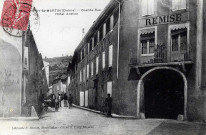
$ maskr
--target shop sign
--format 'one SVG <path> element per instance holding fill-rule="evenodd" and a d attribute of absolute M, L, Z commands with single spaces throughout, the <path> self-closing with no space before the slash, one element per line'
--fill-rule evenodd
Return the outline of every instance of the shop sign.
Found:
<path fill-rule="evenodd" d="M 171 15 L 167 15 L 161 16 L 150 18 L 145 19 L 145 22 L 146 26 L 149 26 L 162 24 L 176 22 L 180 22 L 182 19 L 182 14 L 173 14 Z"/>

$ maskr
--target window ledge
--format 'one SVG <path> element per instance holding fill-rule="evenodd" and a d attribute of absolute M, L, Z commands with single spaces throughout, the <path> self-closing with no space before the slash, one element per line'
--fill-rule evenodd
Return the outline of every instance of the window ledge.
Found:
<path fill-rule="evenodd" d="M 142 57 L 150 56 L 154 56 L 154 53 L 149 53 L 151 54 L 141 54 Z"/>
<path fill-rule="evenodd" d="M 175 10 L 171 9 L 171 11 L 175 13 L 180 12 L 184 12 L 188 10 L 185 8 L 183 9 L 179 9 Z"/>

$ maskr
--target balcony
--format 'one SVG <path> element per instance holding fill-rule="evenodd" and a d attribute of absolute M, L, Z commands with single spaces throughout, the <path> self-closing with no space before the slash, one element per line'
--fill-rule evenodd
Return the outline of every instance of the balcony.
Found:
<path fill-rule="evenodd" d="M 137 50 L 131 50 L 129 54 L 129 65 L 133 66 L 137 66 L 141 67 L 146 66 L 165 65 L 174 63 L 184 63 L 191 62 L 189 51 L 187 51 L 173 52 L 167 53 L 167 48 L 165 44 L 160 44 L 162 45 L 157 45 L 154 51 L 154 53 L 148 54 L 140 54 L 139 59 L 138 56 L 137 58 L 138 54 Z"/>

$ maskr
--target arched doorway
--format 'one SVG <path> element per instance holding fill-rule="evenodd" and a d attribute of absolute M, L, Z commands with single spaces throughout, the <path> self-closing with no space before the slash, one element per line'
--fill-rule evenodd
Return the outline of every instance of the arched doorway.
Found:
<path fill-rule="evenodd" d="M 187 96 L 186 98 L 187 92 L 187 81 L 183 73 L 182 73 L 178 70 L 174 68 L 166 67 L 157 67 L 148 71 L 144 74 L 142 76 L 139 81 L 138 86 L 137 93 L 138 99 L 137 108 L 138 108 L 137 112 L 140 113 L 144 113 L 146 118 L 160 118 L 173 119 L 177 119 L 178 115 L 184 115 L 184 119 L 186 119 L 186 110 Z"/>

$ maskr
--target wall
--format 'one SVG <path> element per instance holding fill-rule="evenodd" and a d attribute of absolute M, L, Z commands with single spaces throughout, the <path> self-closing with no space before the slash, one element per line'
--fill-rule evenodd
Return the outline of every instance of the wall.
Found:
<path fill-rule="evenodd" d="M 9 43 L 2 40 L 0 40 L 0 118 L 1 116 L 2 118 L 4 113 L 4 117 L 14 117 L 20 116 L 21 112 L 21 80 L 22 70 L 21 65 L 22 67 L 21 55 L 15 46 Z"/>
<path fill-rule="evenodd" d="M 26 103 L 22 104 L 22 115 L 25 116 L 30 116 L 31 114 L 31 107 L 34 106 L 37 113 L 38 114 L 40 115 L 43 109 L 42 106 L 43 98 L 43 94 L 46 94 L 48 90 L 48 86 L 46 82 L 46 74 L 44 70 L 41 69 L 44 67 L 44 66 L 42 57 L 38 50 L 35 40 L 31 31 L 32 30 L 28 30 L 24 36 L 26 36 L 22 38 L 27 40 L 24 41 L 24 45 L 28 47 L 29 47 L 29 69 L 27 73 L 24 74 L 27 76 L 28 81 L 24 83 L 26 83 Z"/>
<path fill-rule="evenodd" d="M 118 84 L 117 83 L 117 88 L 113 95 L 115 96 L 114 99 L 113 107 L 114 113 L 116 113 L 122 115 L 135 116 L 136 114 L 136 85 L 136 81 L 128 81 L 129 71 L 129 52 L 132 50 L 137 50 L 137 33 L 138 7 L 138 2 L 135 0 L 130 0 L 125 2 L 124 1 L 121 12 L 120 37 L 119 66 L 119 76 L 117 80 Z"/>

